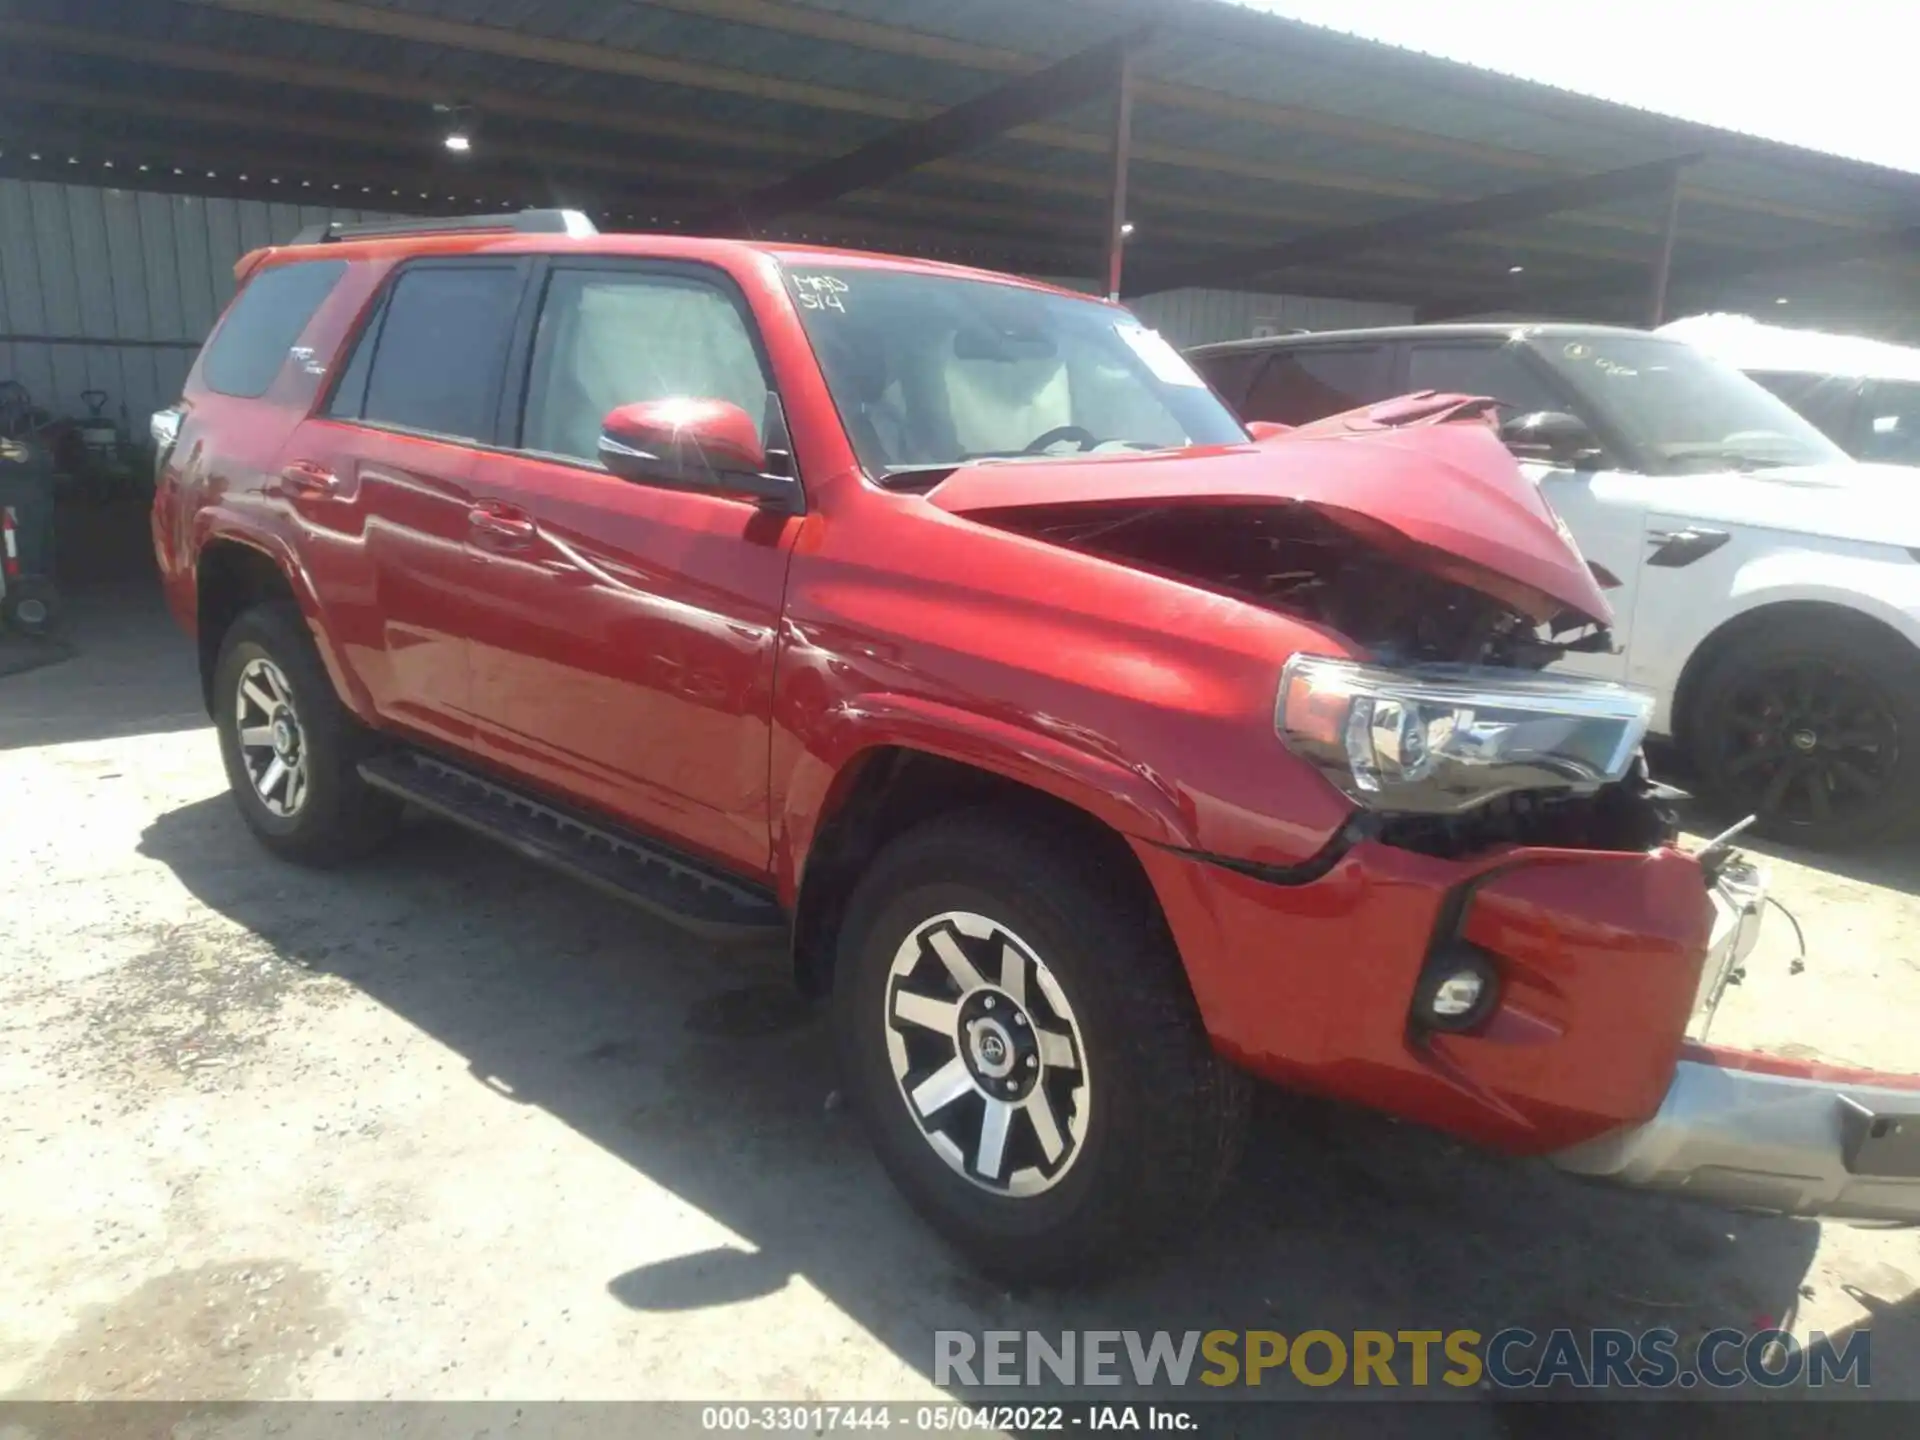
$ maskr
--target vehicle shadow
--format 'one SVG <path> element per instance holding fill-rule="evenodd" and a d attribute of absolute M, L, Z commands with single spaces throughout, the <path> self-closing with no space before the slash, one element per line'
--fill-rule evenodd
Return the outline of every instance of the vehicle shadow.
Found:
<path fill-rule="evenodd" d="M 794 997 L 777 950 L 719 951 L 448 826 L 417 822 L 376 867 L 292 875 L 256 849 L 223 794 L 161 815 L 143 834 L 140 851 L 163 862 L 201 902 L 264 937 L 292 962 L 340 977 L 464 1058 L 475 1081 L 515 1104 L 538 1107 L 752 1243 L 752 1249 L 725 1248 L 635 1268 L 608 1254 L 605 1287 L 623 1305 L 656 1313 L 722 1305 L 774 1291 L 802 1276 L 909 1365 L 932 1377 L 935 1330 L 1456 1329 L 1671 1326 L 1684 1336 L 1788 1313 L 1814 1253 L 1818 1227 L 1588 1187 L 1540 1164 L 1505 1161 L 1377 1116 L 1277 1094 L 1263 1096 L 1246 1166 L 1230 1194 L 1169 1256 L 1095 1288 L 1010 1293 L 981 1281 L 923 1227 L 894 1192 L 839 1099 L 823 1016 Z"/>

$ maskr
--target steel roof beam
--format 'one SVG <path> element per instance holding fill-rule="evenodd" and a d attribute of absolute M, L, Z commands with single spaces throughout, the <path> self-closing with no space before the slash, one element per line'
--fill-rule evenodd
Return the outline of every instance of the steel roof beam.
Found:
<path fill-rule="evenodd" d="M 1699 258 L 1672 267 L 1668 283 L 1670 292 L 1712 286 L 1753 275 L 1797 272 L 1867 260 L 1920 258 L 1920 226 L 1910 226 L 1753 254 Z M 1544 313 L 1578 314 L 1597 308 L 1614 314 L 1630 303 L 1634 286 L 1645 284 L 1645 276 L 1624 269 L 1617 275 L 1596 276 L 1568 285 L 1534 287 L 1517 296 L 1514 291 L 1469 293 L 1421 309 L 1421 321 L 1435 321 L 1488 309 L 1524 309 Z"/>
<path fill-rule="evenodd" d="M 1017 128 L 1080 106 L 1115 90 L 1128 56 L 1148 39 L 1152 27 L 1141 27 L 924 119 L 903 124 L 868 143 L 743 196 L 709 219 L 717 223 L 744 223 L 749 227 L 786 213 L 809 208 L 854 192 L 873 188 L 932 161 L 966 151 Z"/>
<path fill-rule="evenodd" d="M 1151 275 L 1147 284 L 1129 292 L 1136 294 L 1196 285 L 1225 286 L 1278 271 L 1344 259 L 1361 252 L 1419 244 L 1465 232 L 1535 221 L 1561 212 L 1600 205 L 1670 187 L 1680 169 L 1700 156 L 1681 156 L 1607 172 L 1547 182 L 1476 199 L 1431 207 L 1380 220 L 1325 230 L 1287 242 L 1223 254 L 1203 266 Z"/>

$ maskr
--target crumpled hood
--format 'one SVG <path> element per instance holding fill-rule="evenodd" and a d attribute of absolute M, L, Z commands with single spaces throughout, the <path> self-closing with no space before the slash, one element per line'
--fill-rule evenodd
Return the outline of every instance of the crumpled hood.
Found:
<path fill-rule="evenodd" d="M 1548 621 L 1569 610 L 1600 625 L 1611 624 L 1611 608 L 1569 535 L 1483 418 L 1429 409 L 1408 415 L 1388 403 L 1249 445 L 961 466 L 928 494 L 928 501 L 954 514 L 983 517 L 994 512 L 1079 506 L 1239 506 L 1299 504 L 1418 568 L 1498 598 L 1535 621 Z"/>

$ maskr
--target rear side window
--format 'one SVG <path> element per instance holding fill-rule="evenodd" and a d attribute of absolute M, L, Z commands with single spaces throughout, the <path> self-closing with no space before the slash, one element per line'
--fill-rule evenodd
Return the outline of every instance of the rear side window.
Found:
<path fill-rule="evenodd" d="M 1385 347 L 1376 346 L 1315 346 L 1275 351 L 1253 382 L 1242 409 L 1244 418 L 1300 425 L 1388 397 L 1381 392 L 1386 384 Z"/>
<path fill-rule="evenodd" d="M 497 398 L 521 289 L 521 271 L 514 265 L 435 265 L 410 267 L 397 277 L 374 324 L 369 325 L 346 369 L 331 414 L 456 439 L 483 440 L 492 438 Z M 371 346 L 370 361 L 361 356 Z"/>
<path fill-rule="evenodd" d="M 314 312 L 348 268 L 343 260 L 295 262 L 263 271 L 243 287 L 209 343 L 201 365 L 201 380 L 214 392 L 236 397 L 255 398 L 265 394 Z"/>

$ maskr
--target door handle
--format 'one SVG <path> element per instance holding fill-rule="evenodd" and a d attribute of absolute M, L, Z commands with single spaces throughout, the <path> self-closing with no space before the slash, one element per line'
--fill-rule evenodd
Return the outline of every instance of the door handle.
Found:
<path fill-rule="evenodd" d="M 279 474 L 287 491 L 296 497 L 316 497 L 333 495 L 339 488 L 339 478 L 322 463 L 304 460 L 297 460 L 285 465 Z"/>
<path fill-rule="evenodd" d="M 527 513 L 516 507 L 483 502 L 470 508 L 467 517 L 471 528 L 479 534 L 499 542 L 523 544 L 533 541 L 537 533 L 535 522 Z"/>

